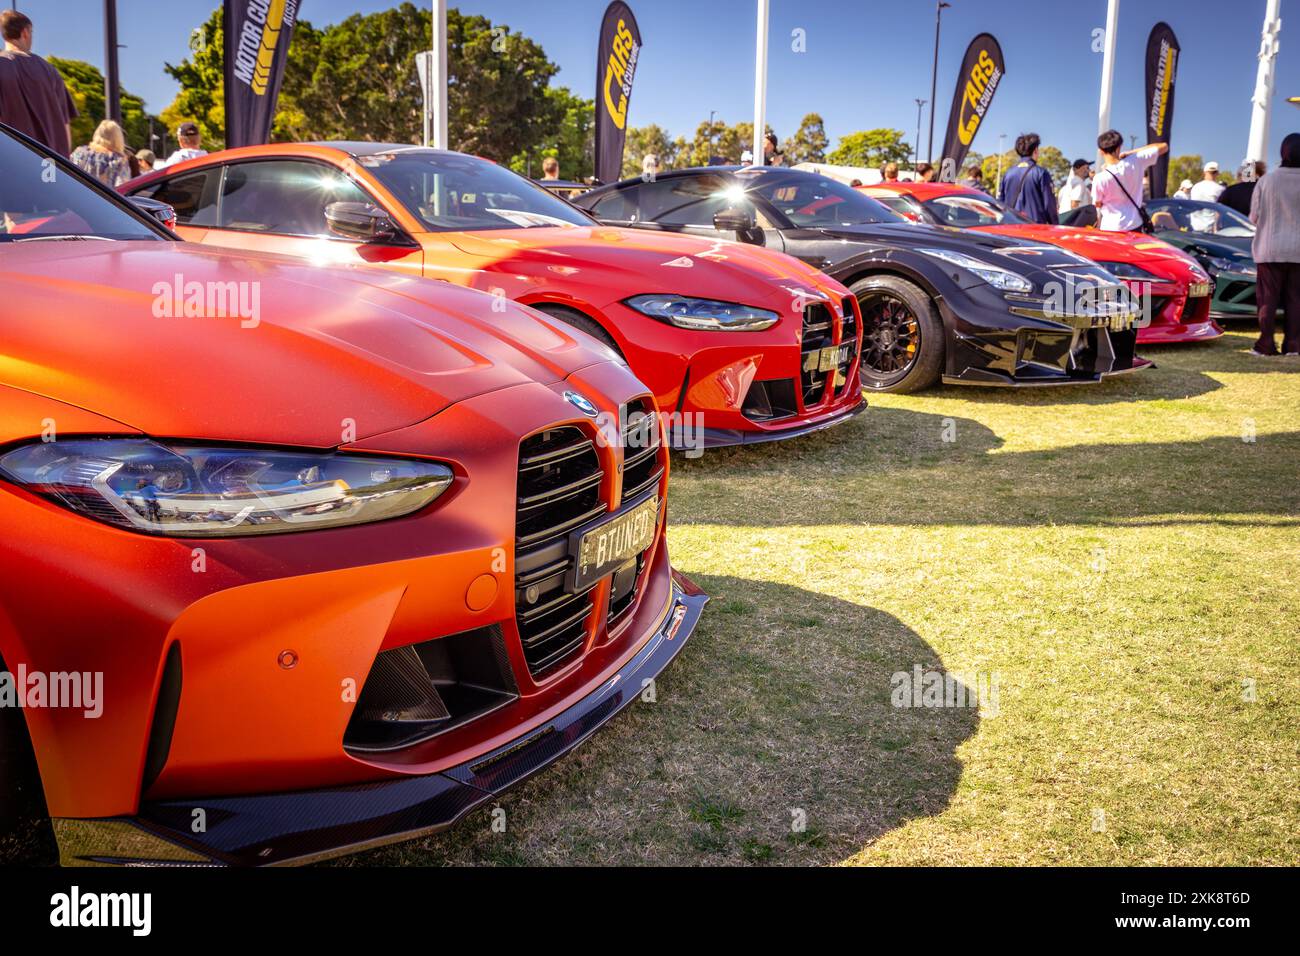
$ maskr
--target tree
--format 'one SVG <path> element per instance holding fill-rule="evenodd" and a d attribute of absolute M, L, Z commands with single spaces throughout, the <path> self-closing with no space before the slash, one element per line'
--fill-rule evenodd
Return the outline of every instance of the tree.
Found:
<path fill-rule="evenodd" d="M 595 120 L 594 101 L 574 95 L 567 87 L 549 87 L 545 94 L 560 115 L 559 126 L 550 142 L 512 157 L 510 165 L 513 170 L 522 174 L 538 175 L 542 161 L 547 157 L 555 157 L 560 165 L 560 178 L 573 181 L 584 181 L 594 175 L 594 130 Z"/>
<path fill-rule="evenodd" d="M 83 61 L 66 59 L 52 56 L 48 60 L 58 70 L 69 90 L 80 115 L 71 122 L 73 148 L 89 142 L 96 127 L 105 117 L 105 85 L 103 75 L 97 67 Z M 148 113 L 141 98 L 122 89 L 121 94 L 122 123 L 127 146 L 134 149 L 150 147 L 149 136 L 150 121 L 158 119 Z"/>
<path fill-rule="evenodd" d="M 825 154 L 829 144 L 825 131 L 823 118 L 817 112 L 805 115 L 797 131 L 785 144 L 785 164 L 792 166 L 801 162 L 822 163 L 825 159 Z"/>
<path fill-rule="evenodd" d="M 624 153 L 623 167 L 621 174 L 624 179 L 642 175 L 644 157 L 648 154 L 654 154 L 658 157 L 660 170 L 671 169 L 677 165 L 679 151 L 686 146 L 684 139 L 670 140 L 668 132 L 654 123 L 648 126 L 628 129 Z"/>
<path fill-rule="evenodd" d="M 421 139 L 423 103 L 414 56 L 426 48 L 431 29 L 431 10 L 408 2 L 370 15 L 355 15 L 318 31 L 302 19 L 296 24 L 271 139 L 353 139 L 413 143 Z M 558 68 L 533 40 L 481 17 L 448 10 L 448 126 L 454 148 L 502 162 L 558 142 L 571 102 L 547 91 Z M 170 120 L 191 119 L 199 125 L 208 144 L 219 146 L 224 142 L 224 102 L 222 84 L 222 15 L 219 9 L 195 33 L 189 58 L 165 69 L 182 87 L 176 99 L 164 114 Z M 573 132 L 580 133 L 581 122 L 575 115 Z"/>
<path fill-rule="evenodd" d="M 904 132 L 896 129 L 876 128 L 852 133 L 842 138 L 838 146 L 829 156 L 828 162 L 837 165 L 868 167 L 880 167 L 890 162 L 905 163 L 910 155 L 911 147 L 903 140 Z"/>

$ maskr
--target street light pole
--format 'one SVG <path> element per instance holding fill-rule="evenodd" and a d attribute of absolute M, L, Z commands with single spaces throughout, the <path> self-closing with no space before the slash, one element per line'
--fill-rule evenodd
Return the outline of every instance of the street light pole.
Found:
<path fill-rule="evenodd" d="M 916 144 L 914 148 L 913 165 L 914 170 L 919 159 L 919 144 L 921 132 L 922 113 L 923 107 L 928 101 L 921 98 L 916 98 L 915 101 L 918 111 Z"/>
<path fill-rule="evenodd" d="M 752 153 L 752 164 L 760 166 L 764 165 L 764 147 L 769 23 L 769 0 L 757 0 L 756 74 L 755 78 L 754 121 Z"/>
<path fill-rule="evenodd" d="M 935 115 L 935 99 L 937 88 L 937 67 L 940 39 L 940 31 L 942 10 L 952 5 L 941 0 L 936 3 L 936 25 L 933 64 L 932 69 L 932 84 L 930 102 L 931 107 L 927 156 L 927 161 L 933 161 L 933 139 Z"/>
<path fill-rule="evenodd" d="M 104 0 L 105 60 L 105 117 L 121 124 L 120 84 L 119 84 L 116 0 Z"/>
<path fill-rule="evenodd" d="M 1003 158 L 1005 149 L 1004 145 L 1007 134 L 1003 133 L 998 135 L 998 169 L 996 181 L 994 185 L 995 195 L 1000 191 L 1000 185 L 1002 177 Z"/>

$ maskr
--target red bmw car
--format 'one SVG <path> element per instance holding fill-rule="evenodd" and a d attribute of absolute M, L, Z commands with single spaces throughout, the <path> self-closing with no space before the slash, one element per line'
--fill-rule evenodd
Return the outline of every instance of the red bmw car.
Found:
<path fill-rule="evenodd" d="M 282 253 L 321 263 L 376 264 L 402 275 L 438 278 L 529 305 L 600 339 L 623 357 L 670 419 L 669 437 L 676 447 L 696 448 L 793 437 L 843 422 L 864 408 L 859 377 L 861 326 L 856 300 L 843 286 L 811 266 L 777 252 L 742 244 L 603 227 L 583 211 L 492 162 L 461 154 L 395 144 L 331 143 L 259 146 L 216 153 L 125 183 L 123 193 L 164 201 L 175 208 L 180 236 L 203 245 Z"/>
<path fill-rule="evenodd" d="M 899 182 L 860 187 L 863 191 L 913 221 L 953 227 L 968 228 L 1054 244 L 1091 259 L 1122 280 L 1142 299 L 1145 315 L 1138 329 L 1137 344 L 1163 344 L 1202 341 L 1220 337 L 1224 332 L 1210 316 L 1212 284 L 1209 276 L 1193 258 L 1160 239 L 1137 233 L 1117 233 L 1032 223 L 1009 207 L 977 189 L 949 183 Z"/>
<path fill-rule="evenodd" d="M 50 815 L 64 864 L 276 864 L 311 860 L 439 829 L 570 750 L 637 697 L 691 636 L 705 597 L 670 568 L 664 533 L 668 462 L 652 394 L 605 346 L 555 319 L 490 296 L 381 270 L 327 270 L 280 256 L 229 252 L 180 241 L 135 207 L 27 139 L 0 130 L 0 279 L 6 292 L 0 330 L 0 844 L 35 813 Z"/>

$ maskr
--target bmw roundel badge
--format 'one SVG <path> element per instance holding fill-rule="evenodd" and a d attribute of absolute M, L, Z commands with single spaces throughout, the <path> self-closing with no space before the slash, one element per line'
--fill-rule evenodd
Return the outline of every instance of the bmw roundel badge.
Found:
<path fill-rule="evenodd" d="M 566 391 L 563 396 L 567 401 L 588 417 L 595 418 L 599 415 L 599 411 L 593 403 L 584 396 L 574 391 Z"/>

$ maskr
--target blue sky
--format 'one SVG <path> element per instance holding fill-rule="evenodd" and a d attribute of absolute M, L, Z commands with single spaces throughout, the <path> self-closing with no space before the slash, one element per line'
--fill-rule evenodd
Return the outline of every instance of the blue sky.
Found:
<path fill-rule="evenodd" d="M 884 126 L 903 129 L 910 144 L 916 139 L 916 97 L 929 98 L 934 16 L 932 0 L 772 0 L 768 121 L 784 139 L 809 110 L 822 113 L 832 142 L 856 129 Z M 1000 39 L 1008 73 L 973 148 L 986 154 L 996 150 L 1000 132 L 1010 141 L 1021 131 L 1033 130 L 1071 155 L 1093 155 L 1102 57 L 1092 51 L 1092 30 L 1105 24 L 1106 0 L 953 0 L 943 22 L 934 149 L 939 150 L 962 52 L 973 35 L 988 30 Z M 1143 133 L 1143 55 L 1147 33 L 1158 19 L 1169 21 L 1182 43 L 1173 143 L 1174 153 L 1199 153 L 1232 168 L 1244 157 L 1265 0 L 1121 0 L 1113 124 L 1127 135 Z M 728 123 L 752 118 L 755 0 L 631 0 L 645 43 L 631 106 L 632 125 L 658 124 L 688 138 L 713 109 Z M 217 5 L 216 0 L 118 0 L 122 81 L 157 111 L 169 102 L 176 89 L 161 67 L 185 56 L 188 33 Z M 479 13 L 535 38 L 561 67 L 558 81 L 590 97 L 595 86 L 594 39 L 606 0 L 451 0 L 465 12 Z M 37 24 L 36 51 L 102 63 L 101 0 L 17 0 Z M 1284 101 L 1300 94 L 1300 0 L 1285 0 L 1269 159 L 1275 159 L 1282 136 L 1300 128 L 1300 110 Z M 393 0 L 303 0 L 302 16 L 318 26 L 395 5 Z M 792 52 L 791 32 L 806 30 L 807 53 Z"/>

